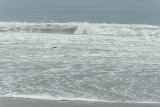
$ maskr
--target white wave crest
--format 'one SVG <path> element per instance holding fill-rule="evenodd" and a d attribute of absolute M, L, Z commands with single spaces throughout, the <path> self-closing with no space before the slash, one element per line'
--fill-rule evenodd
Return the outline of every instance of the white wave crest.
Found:
<path fill-rule="evenodd" d="M 38 23 L 18 22 L 0 22 L 0 32 L 14 32 L 39 33 L 45 33 L 62 34 L 81 35 L 111 35 L 130 36 L 160 36 L 160 26 L 152 25 L 147 25 L 129 24 L 116 24 L 98 23 L 86 23 L 88 22 L 82 23 L 75 22 L 65 23 L 56 23 L 58 22 L 50 23 Z"/>
<path fill-rule="evenodd" d="M 104 102 L 104 100 L 95 99 L 87 98 L 81 98 L 77 97 L 79 98 L 71 97 L 54 97 L 48 94 L 44 94 L 30 95 L 20 95 L 13 93 L 12 94 L 8 94 L 4 96 L 6 97 L 17 98 L 21 98 L 36 99 L 47 100 L 62 101 L 84 101 L 91 102 L 89 101 L 96 102 Z"/>
<path fill-rule="evenodd" d="M 77 97 L 79 98 L 69 97 L 54 97 L 48 94 L 44 94 L 30 95 L 20 95 L 13 93 L 12 94 L 8 94 L 4 96 L 0 96 L 1 97 L 15 98 L 19 98 L 32 99 L 46 100 L 59 101 L 67 101 L 72 102 L 70 101 L 85 102 L 105 102 L 116 103 L 114 102 L 121 103 L 137 103 L 139 104 L 144 103 L 142 104 L 147 103 L 147 104 L 152 103 L 152 104 L 155 103 L 160 104 L 160 102 L 154 102 L 146 101 L 142 102 L 130 101 L 109 101 L 96 99 L 90 98 L 81 98 Z"/>

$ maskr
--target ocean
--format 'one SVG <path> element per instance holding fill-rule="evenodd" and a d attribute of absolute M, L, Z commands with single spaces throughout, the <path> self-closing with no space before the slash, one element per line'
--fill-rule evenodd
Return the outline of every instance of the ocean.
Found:
<path fill-rule="evenodd" d="M 1 21 L 0 24 L 0 97 L 13 97 L 20 98 L 43 99 L 54 100 L 85 101 L 115 102 L 150 102 L 155 103 L 160 102 L 160 25 L 130 24 L 95 23 L 81 22 L 68 22 L 64 23 L 54 22 L 27 22 Z"/>

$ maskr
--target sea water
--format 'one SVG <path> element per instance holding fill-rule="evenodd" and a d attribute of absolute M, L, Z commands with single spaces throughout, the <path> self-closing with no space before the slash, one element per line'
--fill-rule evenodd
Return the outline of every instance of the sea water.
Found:
<path fill-rule="evenodd" d="M 158 25 L 123 24 L 92 23 L 68 22 L 64 23 L 52 22 L 0 22 L 0 97 L 17 97 L 54 100 L 75 100 L 90 101 L 137 102 L 160 102 L 160 26 Z"/>

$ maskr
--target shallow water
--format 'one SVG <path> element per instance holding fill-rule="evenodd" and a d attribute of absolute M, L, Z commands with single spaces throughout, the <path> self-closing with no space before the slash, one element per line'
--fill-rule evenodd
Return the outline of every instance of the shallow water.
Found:
<path fill-rule="evenodd" d="M 21 97 L 60 100 L 70 100 L 101 101 L 112 101 L 155 102 L 160 102 L 160 49 L 160 27 L 153 25 L 131 25 L 96 23 L 47 23 L 0 22 L 1 23 L 0 28 L 0 95 L 10 97 Z M 45 31 L 41 29 L 45 29 Z"/>

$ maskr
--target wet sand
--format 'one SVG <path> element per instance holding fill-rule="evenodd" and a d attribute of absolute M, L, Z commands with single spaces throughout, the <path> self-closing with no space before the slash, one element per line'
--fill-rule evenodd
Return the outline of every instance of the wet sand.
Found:
<path fill-rule="evenodd" d="M 0 107 L 160 107 L 160 103 L 122 103 L 116 102 L 118 103 L 114 102 L 87 102 L 77 101 L 71 102 L 73 101 L 60 101 L 44 100 L 31 99 L 15 98 L 6 98 L 2 97 L 4 98 L 0 98 Z"/>

